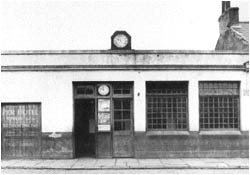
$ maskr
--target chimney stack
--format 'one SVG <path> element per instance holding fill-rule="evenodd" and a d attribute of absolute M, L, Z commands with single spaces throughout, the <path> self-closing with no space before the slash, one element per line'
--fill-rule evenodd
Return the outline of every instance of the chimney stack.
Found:
<path fill-rule="evenodd" d="M 230 27 L 235 24 L 239 23 L 239 8 L 237 7 L 230 7 L 230 1 L 222 1 L 222 13 L 220 17 L 219 16 L 220 33 L 221 34 L 225 32 Z"/>

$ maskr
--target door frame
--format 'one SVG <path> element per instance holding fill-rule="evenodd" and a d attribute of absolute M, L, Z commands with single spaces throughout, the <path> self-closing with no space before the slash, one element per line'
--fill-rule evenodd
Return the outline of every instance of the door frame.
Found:
<path fill-rule="evenodd" d="M 75 100 L 80 99 L 93 99 L 95 104 L 94 103 L 95 111 L 95 124 L 97 119 L 96 116 L 96 107 L 97 103 L 96 96 L 96 86 L 95 82 L 79 81 L 81 82 L 72 82 L 73 88 L 72 87 L 73 91 L 73 123 L 72 142 L 73 154 L 73 158 L 77 158 L 76 147 L 75 127 L 76 117 L 76 108 L 75 110 L 76 105 Z M 84 86 L 85 85 L 91 85 L 95 88 L 93 88 L 94 91 L 92 96 L 88 96 L 84 97 L 85 96 L 77 97 L 76 89 L 80 86 Z M 96 123 L 95 125 L 95 132 L 94 136 L 95 144 L 95 153 L 93 157 L 95 157 L 95 159 L 98 155 L 97 154 L 97 132 Z"/>
<path fill-rule="evenodd" d="M 131 114 L 132 120 L 131 127 L 132 147 L 133 153 L 132 151 L 133 158 L 134 156 L 134 106 L 134 81 L 74 81 L 73 83 L 72 81 L 73 89 L 72 87 L 73 93 L 73 135 L 72 147 L 73 149 L 73 157 L 76 158 L 76 150 L 75 145 L 76 147 L 75 134 L 75 113 L 75 100 L 78 99 L 94 99 L 95 101 L 95 152 L 95 157 L 98 158 L 98 129 L 98 99 L 104 99 L 102 98 L 110 99 L 110 105 L 111 111 L 110 109 L 111 121 L 111 131 L 110 129 L 111 138 L 110 143 L 111 141 L 111 156 L 114 157 L 114 150 L 113 146 L 114 140 L 113 141 L 114 127 L 114 108 L 113 99 L 118 98 L 116 99 L 123 98 L 127 98 L 131 99 L 132 103 Z M 129 96 L 115 96 L 113 93 L 113 84 L 116 83 L 131 83 L 131 95 Z M 77 97 L 76 89 L 80 86 L 87 86 L 85 85 L 90 85 L 94 87 L 93 90 L 94 90 L 93 95 L 84 97 L 83 94 L 81 97 Z M 98 95 L 97 89 L 99 84 L 105 84 L 109 85 L 110 89 L 110 92 L 108 96 L 102 96 Z"/>

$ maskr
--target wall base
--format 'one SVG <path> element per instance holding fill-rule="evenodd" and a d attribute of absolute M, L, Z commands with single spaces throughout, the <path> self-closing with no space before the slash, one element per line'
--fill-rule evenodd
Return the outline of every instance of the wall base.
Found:
<path fill-rule="evenodd" d="M 147 135 L 146 132 L 134 132 L 134 157 L 137 158 L 249 158 L 249 133 L 250 132 L 246 131 L 239 135 L 201 135 L 197 132 L 191 132 L 187 135 Z M 56 133 L 56 135 L 52 135 L 52 133 L 42 133 L 42 147 L 41 158 L 48 159 L 67 159 L 74 158 L 73 139 L 73 133 L 69 132 L 67 133 Z M 106 153 L 99 154 L 105 144 L 104 145 L 99 140 L 98 144 L 100 149 L 99 148 L 98 158 L 104 157 L 111 158 L 111 154 Z M 109 143 L 107 150 L 111 149 Z"/>
<path fill-rule="evenodd" d="M 42 133 L 42 158 L 57 159 L 62 159 L 73 158 L 73 137 L 72 133 L 55 133 L 58 134 L 53 136 L 52 133 Z"/>
<path fill-rule="evenodd" d="M 159 135 L 149 136 L 144 132 L 135 132 L 135 157 L 138 158 L 241 158 L 245 158 L 249 157 L 249 132 L 242 132 L 242 135 L 199 135 L 198 132 L 191 132 L 187 135 Z"/>

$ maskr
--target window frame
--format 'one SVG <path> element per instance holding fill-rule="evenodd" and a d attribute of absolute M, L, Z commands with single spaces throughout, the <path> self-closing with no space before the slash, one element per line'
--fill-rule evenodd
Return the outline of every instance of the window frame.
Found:
<path fill-rule="evenodd" d="M 198 102 L 199 108 L 199 132 L 203 135 L 218 135 L 219 133 L 220 132 L 224 132 L 221 134 L 226 135 L 227 131 L 231 135 L 230 133 L 234 132 L 236 133 L 240 131 L 241 131 L 241 95 L 241 81 L 225 81 L 222 80 L 218 81 L 199 81 L 198 84 L 198 90 L 199 104 Z M 210 97 L 208 96 L 223 97 L 233 97 L 237 96 L 238 98 L 237 108 L 238 112 L 238 128 L 201 128 L 201 121 L 200 123 L 201 116 L 200 107 L 201 99 L 200 99 L 202 95 L 200 95 L 200 84 L 202 83 L 237 83 L 238 89 L 238 95 L 203 95 L 203 97 L 205 96 Z"/>
<path fill-rule="evenodd" d="M 133 90 L 134 86 L 132 82 L 125 82 L 127 83 L 123 82 L 114 82 L 116 83 L 112 83 L 112 97 L 115 98 L 133 98 Z M 115 86 L 120 83 L 121 84 L 129 84 L 128 87 L 129 85 L 130 93 L 128 94 L 116 94 L 114 93 L 115 89 Z"/>
<path fill-rule="evenodd" d="M 145 116 L 146 122 L 146 129 L 147 135 L 188 135 L 189 133 L 189 95 L 189 81 L 146 81 L 145 84 L 145 105 L 146 105 L 145 108 L 146 118 Z M 186 128 L 181 130 L 182 129 L 162 129 L 164 128 L 158 129 L 149 129 L 148 124 L 149 124 L 148 121 L 148 96 L 150 96 L 153 94 L 148 95 L 147 91 L 149 82 L 150 83 L 156 84 L 159 83 L 166 84 L 177 83 L 181 83 L 185 84 L 187 92 L 186 94 L 180 94 L 182 95 L 174 94 L 176 95 L 170 94 L 172 95 L 165 95 L 170 97 L 177 96 L 185 96 L 186 98 Z M 156 94 L 156 96 L 159 96 L 161 94 Z"/>

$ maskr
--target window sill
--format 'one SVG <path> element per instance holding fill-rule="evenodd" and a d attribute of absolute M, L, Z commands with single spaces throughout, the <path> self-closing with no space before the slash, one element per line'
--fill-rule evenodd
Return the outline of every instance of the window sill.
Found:
<path fill-rule="evenodd" d="M 162 135 L 189 135 L 189 132 L 187 131 L 147 131 L 146 134 L 147 136 Z"/>
<path fill-rule="evenodd" d="M 200 130 L 199 135 L 241 135 L 242 134 L 241 131 L 238 131 L 234 130 L 236 131 L 201 131 Z"/>

